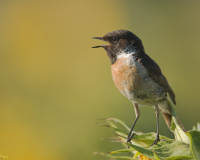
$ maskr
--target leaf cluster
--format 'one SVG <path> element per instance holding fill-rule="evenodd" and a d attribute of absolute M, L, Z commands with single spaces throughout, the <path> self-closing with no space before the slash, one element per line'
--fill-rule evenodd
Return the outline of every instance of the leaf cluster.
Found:
<path fill-rule="evenodd" d="M 132 138 L 131 143 L 127 143 L 126 140 L 130 127 L 124 122 L 116 118 L 112 118 L 106 119 L 106 124 L 97 124 L 104 126 L 109 127 L 117 137 L 111 138 L 111 142 L 117 142 L 122 144 L 124 148 L 119 150 L 113 151 L 106 153 L 99 153 L 103 156 L 106 156 L 115 159 L 131 160 L 134 159 L 139 160 L 144 159 L 148 160 L 152 159 L 159 160 L 174 160 L 178 159 L 185 160 L 191 160 L 200 159 L 200 139 L 199 122 L 197 127 L 193 127 L 193 130 L 185 132 L 178 123 L 175 115 L 172 123 L 175 139 L 171 139 L 165 136 L 160 135 L 161 141 L 154 146 L 150 146 L 153 142 L 157 134 L 152 132 L 150 133 L 145 133 L 137 132 L 135 136 Z M 127 154 L 127 156 L 122 156 L 117 153 L 133 153 L 131 154 Z M 119 128 L 119 124 L 123 126 L 124 130 Z"/>

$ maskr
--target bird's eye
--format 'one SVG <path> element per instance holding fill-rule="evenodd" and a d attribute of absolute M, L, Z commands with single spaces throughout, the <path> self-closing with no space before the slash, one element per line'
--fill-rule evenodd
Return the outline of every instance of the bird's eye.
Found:
<path fill-rule="evenodd" d="M 118 40 L 118 38 L 116 37 L 112 37 L 112 41 L 114 42 Z"/>

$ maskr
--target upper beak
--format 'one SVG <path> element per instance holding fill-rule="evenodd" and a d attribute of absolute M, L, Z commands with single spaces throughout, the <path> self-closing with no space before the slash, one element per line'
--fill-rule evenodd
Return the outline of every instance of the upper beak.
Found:
<path fill-rule="evenodd" d="M 96 39 L 106 41 L 101 37 L 93 37 L 90 39 Z M 98 45 L 100 46 L 95 46 L 91 48 L 95 48 L 104 47 L 108 45 Z"/>

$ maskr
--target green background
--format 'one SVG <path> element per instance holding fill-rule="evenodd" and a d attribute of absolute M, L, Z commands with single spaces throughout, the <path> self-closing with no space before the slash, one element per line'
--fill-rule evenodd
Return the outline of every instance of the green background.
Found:
<path fill-rule="evenodd" d="M 111 31 L 119 29 L 130 30 L 142 39 L 146 53 L 158 63 L 168 80 L 176 95 L 177 105 L 175 109 L 180 120 L 188 130 L 199 121 L 200 109 L 199 105 L 200 77 L 200 1 L 194 0 L 128 0 L 124 1 L 114 0 L 103 0 L 99 1 L 89 0 L 78 0 L 74 1 L 66 0 L 60 0 L 56 1 L 48 0 L 25 1 L 1 0 L 0 5 L 0 118 L 0 154 L 16 160 L 34 160 L 38 159 L 61 160 L 81 159 L 94 160 L 100 159 L 98 155 L 91 155 L 95 151 L 106 152 L 120 148 L 120 144 L 108 143 L 99 138 L 115 136 L 108 129 L 96 125 L 94 121 L 99 118 L 117 117 L 132 125 L 135 117 L 134 109 L 130 101 L 123 96 L 115 87 L 110 72 L 110 62 L 104 50 L 90 48 L 105 42 L 89 39 L 95 36 L 102 36 Z M 156 131 L 156 119 L 153 107 L 141 106 L 141 116 L 135 128 L 136 131 L 147 132 Z M 160 134 L 173 138 L 173 134 L 168 129 L 161 115 L 160 120 Z"/>

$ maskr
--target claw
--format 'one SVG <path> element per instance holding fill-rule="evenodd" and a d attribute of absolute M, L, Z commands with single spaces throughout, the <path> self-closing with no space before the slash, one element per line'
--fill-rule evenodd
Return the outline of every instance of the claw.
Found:
<path fill-rule="evenodd" d="M 130 142 L 131 144 L 131 141 L 134 135 L 135 136 L 137 134 L 133 133 L 132 134 L 130 137 L 127 137 L 127 143 Z"/>
<path fill-rule="evenodd" d="M 160 140 L 158 136 L 151 145 L 150 147 L 157 144 L 159 141 L 160 143 Z"/>

